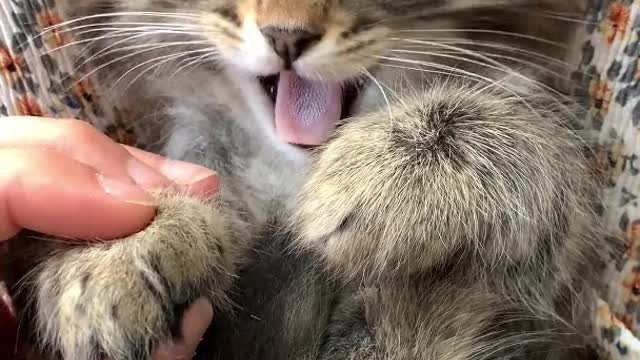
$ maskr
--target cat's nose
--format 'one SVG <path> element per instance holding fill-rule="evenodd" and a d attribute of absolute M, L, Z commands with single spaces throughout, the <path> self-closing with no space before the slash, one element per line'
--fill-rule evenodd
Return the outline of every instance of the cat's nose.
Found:
<path fill-rule="evenodd" d="M 289 70 L 294 62 L 298 59 L 305 50 L 320 40 L 321 36 L 322 35 L 303 30 L 292 30 L 271 26 L 261 29 L 261 30 L 275 51 L 284 61 L 286 70 Z"/>

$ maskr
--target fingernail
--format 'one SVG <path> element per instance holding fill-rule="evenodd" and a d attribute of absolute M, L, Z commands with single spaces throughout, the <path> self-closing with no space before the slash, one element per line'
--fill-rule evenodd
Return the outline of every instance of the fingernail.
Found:
<path fill-rule="evenodd" d="M 132 157 L 128 161 L 127 166 L 127 170 L 132 179 L 141 187 L 148 190 L 151 190 L 163 188 L 169 185 L 169 180 L 164 176 L 143 162 Z"/>
<path fill-rule="evenodd" d="M 194 184 L 203 180 L 216 174 L 214 171 L 201 166 L 181 161 L 167 160 L 160 170 L 162 174 L 171 180 L 179 184 L 185 185 L 190 184 Z"/>
<path fill-rule="evenodd" d="M 147 193 L 138 187 L 121 181 L 106 177 L 102 174 L 97 174 L 98 181 L 106 193 L 114 197 L 127 203 L 145 206 L 155 206 L 157 205 L 153 198 Z"/>
<path fill-rule="evenodd" d="M 198 197 L 204 200 L 208 200 L 213 198 L 219 193 L 220 185 L 219 178 L 215 175 L 210 175 L 187 186 L 187 193 Z"/>

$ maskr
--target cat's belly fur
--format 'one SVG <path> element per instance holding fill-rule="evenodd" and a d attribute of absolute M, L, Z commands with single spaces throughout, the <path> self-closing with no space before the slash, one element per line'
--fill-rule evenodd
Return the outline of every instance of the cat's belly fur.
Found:
<path fill-rule="evenodd" d="M 334 306 L 339 299 L 338 293 L 345 293 L 315 266 L 318 262 L 318 258 L 311 254 L 296 254 L 292 252 L 286 235 L 261 237 L 252 253 L 252 263 L 240 272 L 237 287 L 233 290 L 232 301 L 238 305 L 234 314 L 220 314 L 202 343 L 201 359 L 262 359 L 266 360 L 287 359 L 316 359 Z"/>
<path fill-rule="evenodd" d="M 423 276 L 406 278 L 402 281 L 363 283 L 341 280 L 322 267 L 320 258 L 311 252 L 292 252 L 289 234 L 270 234 L 257 240 L 250 264 L 240 272 L 237 285 L 231 292 L 236 311 L 219 313 L 196 353 L 196 360 L 361 360 L 454 359 L 459 356 L 480 357 L 491 359 L 554 360 L 595 360 L 598 356 L 594 349 L 583 348 L 581 335 L 570 333 L 553 335 L 552 341 L 563 345 L 550 351 L 543 345 L 529 345 L 526 351 L 512 351 L 522 342 L 533 338 L 515 336 L 507 340 L 492 332 L 501 331 L 514 334 L 544 330 L 549 332 L 549 324 L 521 319 L 514 323 L 515 316 L 506 308 L 493 312 L 499 305 L 482 287 L 469 281 L 473 276 L 456 273 L 455 266 Z M 473 340 L 483 338 L 484 350 L 477 350 Z M 460 343 L 451 342 L 448 337 L 460 331 Z M 504 325 L 503 319 L 512 319 L 510 324 Z"/>

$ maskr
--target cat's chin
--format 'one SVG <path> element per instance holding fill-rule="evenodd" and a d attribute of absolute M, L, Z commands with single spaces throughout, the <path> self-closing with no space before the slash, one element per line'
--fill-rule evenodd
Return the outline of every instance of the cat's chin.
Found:
<path fill-rule="evenodd" d="M 282 84 L 288 82 L 283 77 L 292 77 L 291 73 L 280 73 L 272 76 L 258 77 L 261 86 L 266 95 L 270 99 L 276 113 L 282 113 L 279 102 L 285 102 L 287 106 L 294 106 L 300 114 L 308 114 L 313 120 L 301 117 L 294 120 L 288 119 L 289 123 L 298 123 L 299 126 L 292 126 L 294 130 L 288 129 L 288 134 L 278 133 L 282 141 L 305 151 L 310 151 L 324 144 L 331 136 L 334 131 L 343 124 L 343 120 L 352 116 L 358 99 L 368 83 L 366 78 L 358 78 L 340 83 L 326 84 L 326 91 L 320 90 L 320 94 L 313 90 L 305 89 L 305 84 L 297 84 L 293 86 L 285 85 L 287 94 L 283 100 L 281 90 Z M 310 87 L 323 87 L 323 83 L 316 83 Z M 295 105 L 289 105 L 299 100 L 295 99 L 306 99 Z M 279 125 L 277 119 L 275 125 L 277 134 Z M 334 88 L 332 95 L 330 88 Z M 324 115 L 331 112 L 333 115 Z"/>

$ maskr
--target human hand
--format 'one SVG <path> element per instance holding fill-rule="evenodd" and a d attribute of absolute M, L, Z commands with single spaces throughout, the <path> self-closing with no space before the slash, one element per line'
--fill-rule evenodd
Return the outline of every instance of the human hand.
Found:
<path fill-rule="evenodd" d="M 65 238 L 90 241 L 116 239 L 142 230 L 154 218 L 156 206 L 148 191 L 172 187 L 194 196 L 209 197 L 217 193 L 219 182 L 213 171 L 196 165 L 166 159 L 147 152 L 118 144 L 83 121 L 25 117 L 0 118 L 0 219 L 0 245 L 24 229 Z M 201 299 L 185 312 L 183 320 L 183 339 L 160 347 L 153 359 L 164 360 L 190 358 L 213 316 L 212 306 L 205 300 Z M 4 335 L 15 332 L 15 323 L 2 308 L 0 298 L 0 332 Z M 11 346 L 6 354 L 13 354 L 16 336 L 2 336 L 3 339 L 12 339 L 6 344 L 0 342 L 0 347 Z M 6 349 L 0 348 L 0 356 Z"/>

